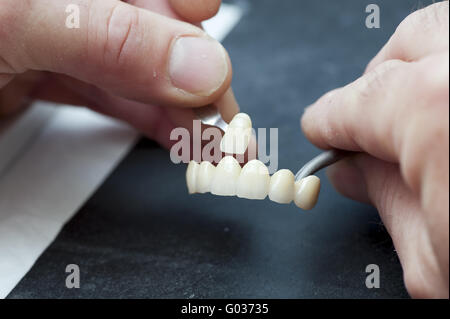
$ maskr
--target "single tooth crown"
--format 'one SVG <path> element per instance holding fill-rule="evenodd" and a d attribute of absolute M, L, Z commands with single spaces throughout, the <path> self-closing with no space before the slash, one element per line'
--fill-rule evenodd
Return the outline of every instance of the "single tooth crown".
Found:
<path fill-rule="evenodd" d="M 220 147 L 222 152 L 230 154 L 244 154 L 248 146 L 252 133 L 252 123 L 250 118 L 247 114 L 243 113 L 237 113 L 234 117 L 230 123 L 221 141 Z"/>
<path fill-rule="evenodd" d="M 291 202 L 294 198 L 295 188 L 295 179 L 294 175 L 289 169 L 283 169 L 278 171 L 271 176 L 269 190 L 269 198 L 273 201 L 282 204 L 287 204 Z"/>
<path fill-rule="evenodd" d="M 198 193 L 205 193 L 211 191 L 211 184 L 214 178 L 216 168 L 214 165 L 207 161 L 202 161 L 199 166 L 196 183 L 196 189 Z"/>
<path fill-rule="evenodd" d="M 220 148 L 222 152 L 229 154 L 244 154 L 248 147 L 252 133 L 251 128 L 228 128 L 223 137 L 221 141 Z"/>
<path fill-rule="evenodd" d="M 250 117 L 245 113 L 237 113 L 233 118 L 228 127 L 235 128 L 252 128 L 252 123 Z"/>
<path fill-rule="evenodd" d="M 186 173 L 186 180 L 189 194 L 193 194 L 196 193 L 196 183 L 198 172 L 200 165 L 196 162 L 192 160 L 191 160 L 188 165 Z"/>
<path fill-rule="evenodd" d="M 268 169 L 261 161 L 257 160 L 251 160 L 244 166 L 239 177 L 237 185 L 237 196 L 242 198 L 255 199 L 264 199 L 267 195 L 269 191 L 270 177 Z"/>
<path fill-rule="evenodd" d="M 226 156 L 219 162 L 216 168 L 213 180 L 211 184 L 211 193 L 216 195 L 225 196 L 232 196 L 236 195 L 236 186 L 239 176 L 241 172 L 241 168 L 238 162 L 234 157 L 230 156 Z"/>
<path fill-rule="evenodd" d="M 316 176 L 312 175 L 304 178 L 300 180 L 295 183 L 295 192 L 294 201 L 297 206 L 305 210 L 311 209 L 316 205 L 318 198 L 320 190 L 320 179 Z"/>

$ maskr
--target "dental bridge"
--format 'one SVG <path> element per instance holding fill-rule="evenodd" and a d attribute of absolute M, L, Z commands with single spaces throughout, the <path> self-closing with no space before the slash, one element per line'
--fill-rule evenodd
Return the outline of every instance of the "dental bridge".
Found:
<path fill-rule="evenodd" d="M 216 166 L 206 160 L 200 163 L 192 160 L 187 167 L 186 176 L 187 187 L 190 194 L 209 192 L 219 196 L 235 196 L 248 199 L 263 200 L 268 196 L 270 200 L 282 204 L 288 204 L 294 201 L 295 205 L 305 210 L 311 209 L 316 205 L 320 190 L 320 179 L 313 174 L 322 168 L 335 162 L 347 154 L 332 150 L 321 154 L 306 164 L 295 176 L 289 169 L 280 169 L 271 176 L 265 164 L 256 159 L 250 161 L 241 168 L 239 162 L 232 156 L 224 156 Z M 252 133 L 252 123 L 250 117 L 244 113 L 237 113 L 228 126 L 221 126 L 225 133 L 221 141 L 220 147 L 222 152 L 230 154 L 244 154 L 248 146 Z M 223 122 L 219 115 L 214 116 L 215 123 Z M 208 114 L 208 121 L 214 117 Z M 202 122 L 211 126 L 211 122 Z"/>

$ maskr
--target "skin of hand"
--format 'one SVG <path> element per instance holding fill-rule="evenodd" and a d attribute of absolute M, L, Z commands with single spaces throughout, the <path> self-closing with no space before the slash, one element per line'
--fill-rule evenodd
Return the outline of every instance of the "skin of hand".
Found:
<path fill-rule="evenodd" d="M 169 147 L 176 142 L 169 139 L 172 128 L 182 126 L 192 130 L 193 107 L 216 104 L 225 120 L 230 120 L 239 110 L 230 86 L 232 74 L 231 65 L 227 52 L 219 43 L 208 36 L 199 26 L 200 22 L 215 15 L 220 5 L 220 0 L 131 0 L 127 1 L 109 0 L 1 0 L 0 5 L 0 116 L 17 111 L 27 98 L 34 98 L 68 104 L 87 106 L 98 112 L 124 120 L 164 146 Z M 65 10 L 69 4 L 80 7 L 80 28 L 67 28 L 65 24 L 68 14 Z"/>
<path fill-rule="evenodd" d="M 314 144 L 322 148 L 336 148 L 362 152 L 361 154 L 339 162 L 329 169 L 328 175 L 332 183 L 340 193 L 353 199 L 374 204 L 391 236 L 403 268 L 405 285 L 410 295 L 417 298 L 448 298 L 449 294 L 449 5 L 446 1 L 431 5 L 409 15 L 400 25 L 387 43 L 369 64 L 364 74 L 354 82 L 326 94 L 306 110 L 301 121 L 303 131 Z"/>

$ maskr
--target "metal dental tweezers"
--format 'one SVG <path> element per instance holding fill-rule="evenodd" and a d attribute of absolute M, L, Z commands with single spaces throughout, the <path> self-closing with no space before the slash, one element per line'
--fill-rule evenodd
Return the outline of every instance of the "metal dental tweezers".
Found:
<path fill-rule="evenodd" d="M 334 149 L 334 150 L 325 151 L 312 159 L 308 162 L 296 173 L 295 177 L 295 181 L 299 180 L 315 173 L 321 169 L 335 163 L 343 158 L 355 153 L 355 152 L 346 151 L 342 150 L 338 150 Z"/>
<path fill-rule="evenodd" d="M 349 151 L 339 150 L 334 150 L 324 151 L 324 152 L 315 157 L 307 163 L 296 173 L 295 178 L 296 181 L 315 173 L 321 169 L 334 163 L 354 153 Z M 203 124 L 208 125 L 215 126 L 225 131 L 228 125 L 223 119 L 220 114 L 218 110 L 213 104 L 207 106 L 193 109 L 197 117 Z"/>

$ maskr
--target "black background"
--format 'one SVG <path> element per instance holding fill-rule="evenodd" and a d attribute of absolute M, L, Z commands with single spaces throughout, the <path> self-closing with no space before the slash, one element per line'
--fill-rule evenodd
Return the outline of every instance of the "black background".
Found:
<path fill-rule="evenodd" d="M 323 184 L 319 202 L 313 211 L 303 212 L 294 205 L 279 205 L 268 200 L 258 201 L 204 195 L 188 196 L 184 179 L 186 166 L 171 164 L 168 152 L 152 142 L 143 138 L 93 196 L 89 199 L 9 296 L 9 298 L 97 298 L 321 298 L 407 298 L 400 265 L 391 241 L 373 208 L 343 198 L 334 191 L 321 173 Z M 344 85 L 358 77 L 369 61 L 387 40 L 401 20 L 418 7 L 418 1 L 337 1 L 260 0 L 248 1 L 249 11 L 224 41 L 233 63 L 233 87 L 242 110 L 252 117 L 254 127 L 279 127 L 279 168 L 288 168 L 294 171 L 319 152 L 303 136 L 299 127 L 299 120 L 304 108 L 328 90 Z M 381 29 L 365 28 L 365 7 L 370 3 L 378 3 L 381 11 Z M 365 267 L 373 262 L 381 268 L 381 285 L 380 289 L 367 289 L 365 285 Z M 72 263 L 79 265 L 81 270 L 81 289 L 65 288 L 65 266 Z"/>

